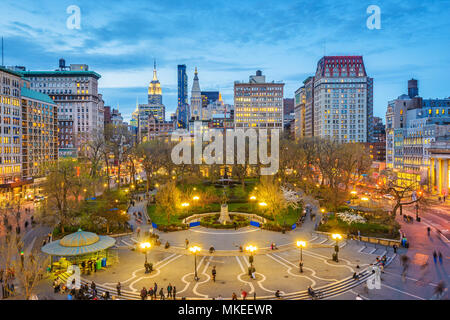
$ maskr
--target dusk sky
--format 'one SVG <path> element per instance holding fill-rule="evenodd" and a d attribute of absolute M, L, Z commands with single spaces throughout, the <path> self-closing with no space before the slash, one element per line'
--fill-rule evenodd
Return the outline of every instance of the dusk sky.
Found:
<path fill-rule="evenodd" d="M 99 89 L 107 105 L 118 107 L 127 121 L 135 107 L 137 97 L 141 104 L 147 101 L 147 86 L 152 77 L 153 59 L 157 60 L 158 74 L 163 90 L 163 102 L 166 106 L 166 116 L 175 111 L 177 99 L 177 64 L 187 64 L 190 90 L 194 68 L 198 67 L 201 90 L 220 90 L 226 103 L 233 104 L 233 81 L 246 79 L 258 69 L 262 70 L 268 80 L 283 81 L 285 85 L 285 98 L 291 98 L 307 76 L 314 74 L 318 60 L 324 55 L 363 55 L 368 75 L 374 78 L 374 115 L 384 118 L 387 102 L 406 92 L 407 80 L 413 77 L 419 80 L 420 95 L 426 98 L 450 97 L 450 1 L 414 0 L 405 1 L 269 0 L 229 0 L 225 1 L 183 0 L 153 0 L 124 2 L 108 0 L 85 1 L 25 0 L 18 1 L 0 0 L 0 36 L 4 36 L 5 50 L 5 66 L 20 65 L 30 70 L 55 70 L 58 66 L 58 59 L 64 57 L 67 63 L 84 63 L 101 75 Z M 369 5 L 378 5 L 381 9 L 381 30 L 369 30 L 365 24 L 369 15 L 365 12 Z M 81 29 L 68 29 L 65 22 L 70 15 L 65 10 L 71 4 L 81 8 Z"/>

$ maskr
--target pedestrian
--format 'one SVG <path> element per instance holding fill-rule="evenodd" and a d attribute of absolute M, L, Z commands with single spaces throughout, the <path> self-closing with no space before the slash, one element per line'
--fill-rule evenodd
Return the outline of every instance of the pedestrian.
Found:
<path fill-rule="evenodd" d="M 167 298 L 171 298 L 172 296 L 172 286 L 170 282 L 167 288 Z"/>
<path fill-rule="evenodd" d="M 156 300 L 157 295 L 157 291 L 158 287 L 156 281 L 154 284 L 153 292 L 155 300 Z"/>
<path fill-rule="evenodd" d="M 281 299 L 281 295 L 280 290 L 278 290 L 275 292 L 275 296 L 277 299 Z"/>
<path fill-rule="evenodd" d="M 116 287 L 117 291 L 117 295 L 120 296 L 121 294 L 121 284 L 119 281 Z"/>
<path fill-rule="evenodd" d="M 163 288 L 161 288 L 159 293 L 160 297 L 160 300 L 164 300 L 165 298 Z"/>
<path fill-rule="evenodd" d="M 177 294 L 176 286 L 174 286 L 172 291 L 173 299 L 174 300 L 176 300 L 176 292 Z"/>
<path fill-rule="evenodd" d="M 241 289 L 241 296 L 243 300 L 246 300 L 247 294 L 247 292 L 245 290 Z"/>
<path fill-rule="evenodd" d="M 236 231 L 237 229 L 237 223 L 235 221 L 233 222 L 234 228 Z"/>
<path fill-rule="evenodd" d="M 235 292 L 233 292 L 232 296 L 232 300 L 238 300 L 237 296 Z"/>
<path fill-rule="evenodd" d="M 363 300 L 360 296 L 359 294 L 357 295 L 355 300 Z"/>
<path fill-rule="evenodd" d="M 429 227 L 427 227 L 427 232 L 428 236 L 430 236 L 431 228 Z"/>
<path fill-rule="evenodd" d="M 394 254 L 398 253 L 397 252 L 397 246 L 395 243 L 393 246 Z"/>
<path fill-rule="evenodd" d="M 141 299 L 141 300 L 145 300 L 147 297 L 147 291 L 145 287 L 143 287 L 140 293 Z"/>
<path fill-rule="evenodd" d="M 212 273 L 212 277 L 214 282 L 215 282 L 216 276 L 216 266 L 213 266 Z"/>
<path fill-rule="evenodd" d="M 187 250 L 189 245 L 189 240 L 187 239 L 185 239 L 185 244 Z"/>
<path fill-rule="evenodd" d="M 440 265 L 441 263 L 441 266 L 443 262 L 442 255 L 442 254 L 439 250 L 438 256 Z"/>
<path fill-rule="evenodd" d="M 150 287 L 147 294 L 150 298 L 152 300 L 156 299 L 155 298 L 154 294 L 153 289 L 154 288 Z"/>
<path fill-rule="evenodd" d="M 436 265 L 437 261 L 437 254 L 435 250 L 433 253 L 434 264 L 435 263 Z"/>

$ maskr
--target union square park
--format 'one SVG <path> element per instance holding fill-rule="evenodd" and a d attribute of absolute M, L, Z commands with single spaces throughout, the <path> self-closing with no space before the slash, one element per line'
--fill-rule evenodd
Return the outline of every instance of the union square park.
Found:
<path fill-rule="evenodd" d="M 305 139 L 293 142 L 277 137 L 269 141 L 270 148 L 279 148 L 278 156 L 271 159 L 271 165 L 280 167 L 274 174 L 261 175 L 264 164 L 248 162 L 257 139 L 242 148 L 233 148 L 235 157 L 246 160 L 241 163 L 221 164 L 219 160 L 231 149 L 217 144 L 209 155 L 220 163 L 204 164 L 208 157 L 208 144 L 202 141 L 201 163 L 195 164 L 195 141 L 157 139 L 142 143 L 128 150 L 121 163 L 113 163 L 110 169 L 99 153 L 98 158 L 66 159 L 46 167 L 47 178 L 42 188 L 42 200 L 31 202 L 14 201 L 7 209 L 15 214 L 5 222 L 2 231 L 1 287 L 3 299 L 12 300 L 329 300 L 438 300 L 446 298 L 444 255 L 448 254 L 444 234 L 438 229 L 428 229 L 422 222 L 417 207 L 427 209 L 434 205 L 425 200 L 426 191 L 398 184 L 397 179 L 388 171 L 374 175 L 371 159 L 359 144 L 342 144 L 326 139 Z M 416 241 L 416 237 L 429 239 L 440 252 L 433 262 Z M 184 143 L 192 151 L 190 164 L 177 161 Z M 190 314 L 187 303 L 181 313 Z M 238 154 L 247 150 L 247 155 Z"/>

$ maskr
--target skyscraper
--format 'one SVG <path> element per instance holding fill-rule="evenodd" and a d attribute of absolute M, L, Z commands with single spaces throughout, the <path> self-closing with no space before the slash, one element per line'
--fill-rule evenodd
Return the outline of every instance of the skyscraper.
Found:
<path fill-rule="evenodd" d="M 189 117 L 190 113 L 188 103 L 188 79 L 186 71 L 186 65 L 178 65 L 177 71 L 178 79 L 178 102 L 176 115 L 177 121 L 176 128 L 182 129 L 182 128 L 186 129 L 188 125 Z"/>
<path fill-rule="evenodd" d="M 196 67 L 195 70 L 192 89 L 191 90 L 191 104 L 190 106 L 191 114 L 190 116 L 191 120 L 202 120 L 202 99 L 197 69 Z"/>
<path fill-rule="evenodd" d="M 323 137 L 330 137 L 341 142 L 371 142 L 372 138 L 373 96 L 373 79 L 367 76 L 362 56 L 324 56 L 318 63 L 316 73 L 314 80 L 314 136 Z"/>
<path fill-rule="evenodd" d="M 161 85 L 157 77 L 156 62 L 154 64 L 153 76 L 152 80 L 149 85 L 148 90 L 148 104 L 138 104 L 138 135 L 141 140 L 148 135 L 149 125 L 149 118 L 153 115 L 157 121 L 161 122 L 165 122 L 165 107 L 162 102 L 162 92 Z"/>

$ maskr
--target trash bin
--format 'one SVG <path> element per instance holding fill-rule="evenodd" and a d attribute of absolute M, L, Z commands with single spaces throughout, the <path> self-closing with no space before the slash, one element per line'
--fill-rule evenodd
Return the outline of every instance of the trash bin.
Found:
<path fill-rule="evenodd" d="M 102 258 L 101 262 L 101 266 L 104 267 L 106 267 L 106 258 Z"/>

